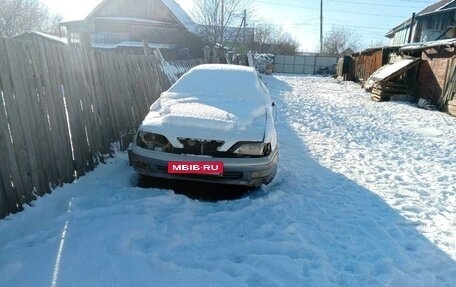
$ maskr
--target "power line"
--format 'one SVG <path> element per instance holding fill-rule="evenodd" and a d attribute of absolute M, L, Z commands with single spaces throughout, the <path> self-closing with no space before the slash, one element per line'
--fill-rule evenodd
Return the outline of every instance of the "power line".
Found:
<path fill-rule="evenodd" d="M 326 25 L 330 25 L 344 27 L 349 27 L 365 29 L 374 30 L 391 30 L 391 28 L 385 27 L 366 26 L 362 25 L 352 25 L 342 24 L 333 23 L 329 24 Z"/>
<path fill-rule="evenodd" d="M 317 17 L 313 17 L 309 19 L 308 18 L 306 22 L 290 23 L 286 23 L 293 26 L 303 26 L 310 25 L 314 25 L 318 24 L 313 21 L 319 20 L 320 17 L 319 16 Z"/>
<path fill-rule="evenodd" d="M 365 13 L 361 13 L 349 11 L 337 10 L 325 9 L 325 11 L 342 13 L 349 14 L 360 15 L 375 16 L 382 17 L 399 18 L 403 19 L 404 17 L 403 16 L 389 15 L 381 14 Z M 299 5 L 278 3 L 266 1 L 258 1 L 256 2 L 261 3 L 269 5 L 281 6 L 293 8 L 307 9 L 312 10 L 320 10 L 319 8 L 309 7 Z"/>
<path fill-rule="evenodd" d="M 363 22 L 355 21 L 349 21 L 345 20 L 342 22 L 352 24 L 356 24 L 356 25 L 361 23 Z M 324 18 L 326 19 L 330 21 L 331 21 L 335 22 L 340 23 L 340 19 L 336 19 L 331 17 L 329 18 Z M 373 27 L 381 27 L 379 26 L 370 26 Z"/>
<path fill-rule="evenodd" d="M 418 7 L 419 6 L 414 6 L 390 4 L 369 3 L 367 2 L 349 1 L 345 0 L 328 0 L 326 1 L 335 2 L 343 3 L 358 4 L 363 5 L 380 6 L 387 7 L 406 8 L 413 8 L 420 9 L 424 8 L 422 6 Z"/>
<path fill-rule="evenodd" d="M 361 25 L 356 25 L 344 24 L 340 24 L 340 21 L 332 20 L 326 18 L 326 20 L 327 20 L 325 25 L 329 25 L 345 27 L 345 26 L 349 27 L 360 28 L 370 29 L 377 30 L 389 30 L 392 28 L 390 27 L 371 26 Z M 295 26 L 307 26 L 316 25 L 319 23 L 315 23 L 306 22 L 302 23 L 288 23 L 288 25 Z M 330 23 L 327 22 L 329 21 Z"/>
<path fill-rule="evenodd" d="M 354 28 L 358 28 L 362 30 L 378 30 L 385 31 L 391 30 L 391 27 L 372 26 L 362 25 L 360 25 L 340 24 L 340 21 L 335 20 L 326 18 L 327 22 L 323 25 L 328 26 L 349 27 Z M 317 27 L 318 23 L 312 22 L 318 19 L 314 18 L 307 22 L 291 23 L 287 23 L 287 25 L 292 26 L 301 26 L 299 27 L 306 26 L 314 26 L 316 32 L 318 30 Z"/>
<path fill-rule="evenodd" d="M 421 3 L 430 5 L 431 4 L 436 2 L 434 1 L 424 1 L 408 0 L 398 0 L 396 1 L 402 2 L 406 2 Z"/>

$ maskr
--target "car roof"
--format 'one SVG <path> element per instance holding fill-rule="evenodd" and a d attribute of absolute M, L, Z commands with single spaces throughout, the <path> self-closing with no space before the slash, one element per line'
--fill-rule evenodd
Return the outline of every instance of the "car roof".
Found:
<path fill-rule="evenodd" d="M 206 95 L 212 97 L 216 95 L 243 98 L 264 98 L 266 92 L 260 83 L 260 80 L 254 68 L 236 65 L 220 64 L 204 64 L 193 68 L 182 76 L 168 91 L 170 93 L 179 94 Z"/>
<path fill-rule="evenodd" d="M 189 71 L 200 71 L 204 70 L 209 71 L 231 71 L 248 72 L 252 73 L 252 72 L 256 73 L 256 71 L 253 67 L 249 67 L 240 65 L 222 64 L 203 64 L 194 67 Z"/>

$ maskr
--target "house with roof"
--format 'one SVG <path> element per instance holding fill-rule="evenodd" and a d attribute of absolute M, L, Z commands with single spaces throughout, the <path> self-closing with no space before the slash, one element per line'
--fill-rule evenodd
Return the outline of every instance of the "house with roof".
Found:
<path fill-rule="evenodd" d="M 389 31 L 385 36 L 390 39 L 390 45 L 400 45 L 408 43 L 425 42 L 454 38 L 456 37 L 456 0 L 441 0 L 425 8 Z"/>
<path fill-rule="evenodd" d="M 68 44 L 75 46 L 80 45 L 97 49 L 102 49 L 131 54 L 144 54 L 144 49 L 158 49 L 166 59 L 198 58 L 202 56 L 203 41 L 197 34 L 198 26 L 184 10 L 174 0 L 103 0 L 84 20 L 64 22 L 59 24 L 66 28 Z"/>

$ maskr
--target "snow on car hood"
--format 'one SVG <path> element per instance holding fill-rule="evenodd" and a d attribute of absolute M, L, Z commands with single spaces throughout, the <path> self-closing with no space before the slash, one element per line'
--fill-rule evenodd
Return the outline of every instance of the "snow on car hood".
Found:
<path fill-rule="evenodd" d="M 261 97 L 255 98 L 242 98 L 221 93 L 208 95 L 209 94 L 186 94 L 165 92 L 151 107 L 149 112 L 142 124 L 141 129 L 145 131 L 157 133 L 165 135 L 174 146 L 182 146 L 176 139 L 180 137 L 213 140 L 220 140 L 225 141 L 225 145 L 221 146 L 221 150 L 227 150 L 234 144 L 239 141 L 262 141 L 264 137 L 266 121 L 266 107 L 265 103 Z"/>

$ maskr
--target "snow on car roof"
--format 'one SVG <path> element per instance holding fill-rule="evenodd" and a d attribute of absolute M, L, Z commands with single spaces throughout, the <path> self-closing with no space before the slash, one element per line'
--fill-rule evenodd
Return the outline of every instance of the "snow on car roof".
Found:
<path fill-rule="evenodd" d="M 198 133 L 201 138 L 224 138 L 221 134 L 213 131 L 224 132 L 249 129 L 250 133 L 261 140 L 264 133 L 266 107 L 270 100 L 267 89 L 261 84 L 256 72 L 253 68 L 232 65 L 223 65 L 213 64 L 197 66 L 181 77 L 168 91 L 163 93 L 157 102 L 152 105 L 149 113 L 142 125 L 156 128 L 154 129 L 173 129 L 177 134 Z M 204 130 L 188 132 L 194 128 L 200 128 L 212 131 L 210 135 L 204 134 Z"/>
<path fill-rule="evenodd" d="M 264 91 L 262 89 L 258 77 L 254 68 L 236 65 L 218 64 L 205 64 L 193 68 L 180 79 L 167 91 L 171 93 L 188 93 L 207 94 L 212 96 L 216 94 L 220 95 L 226 93 L 232 96 L 244 97 L 263 95 Z"/>

